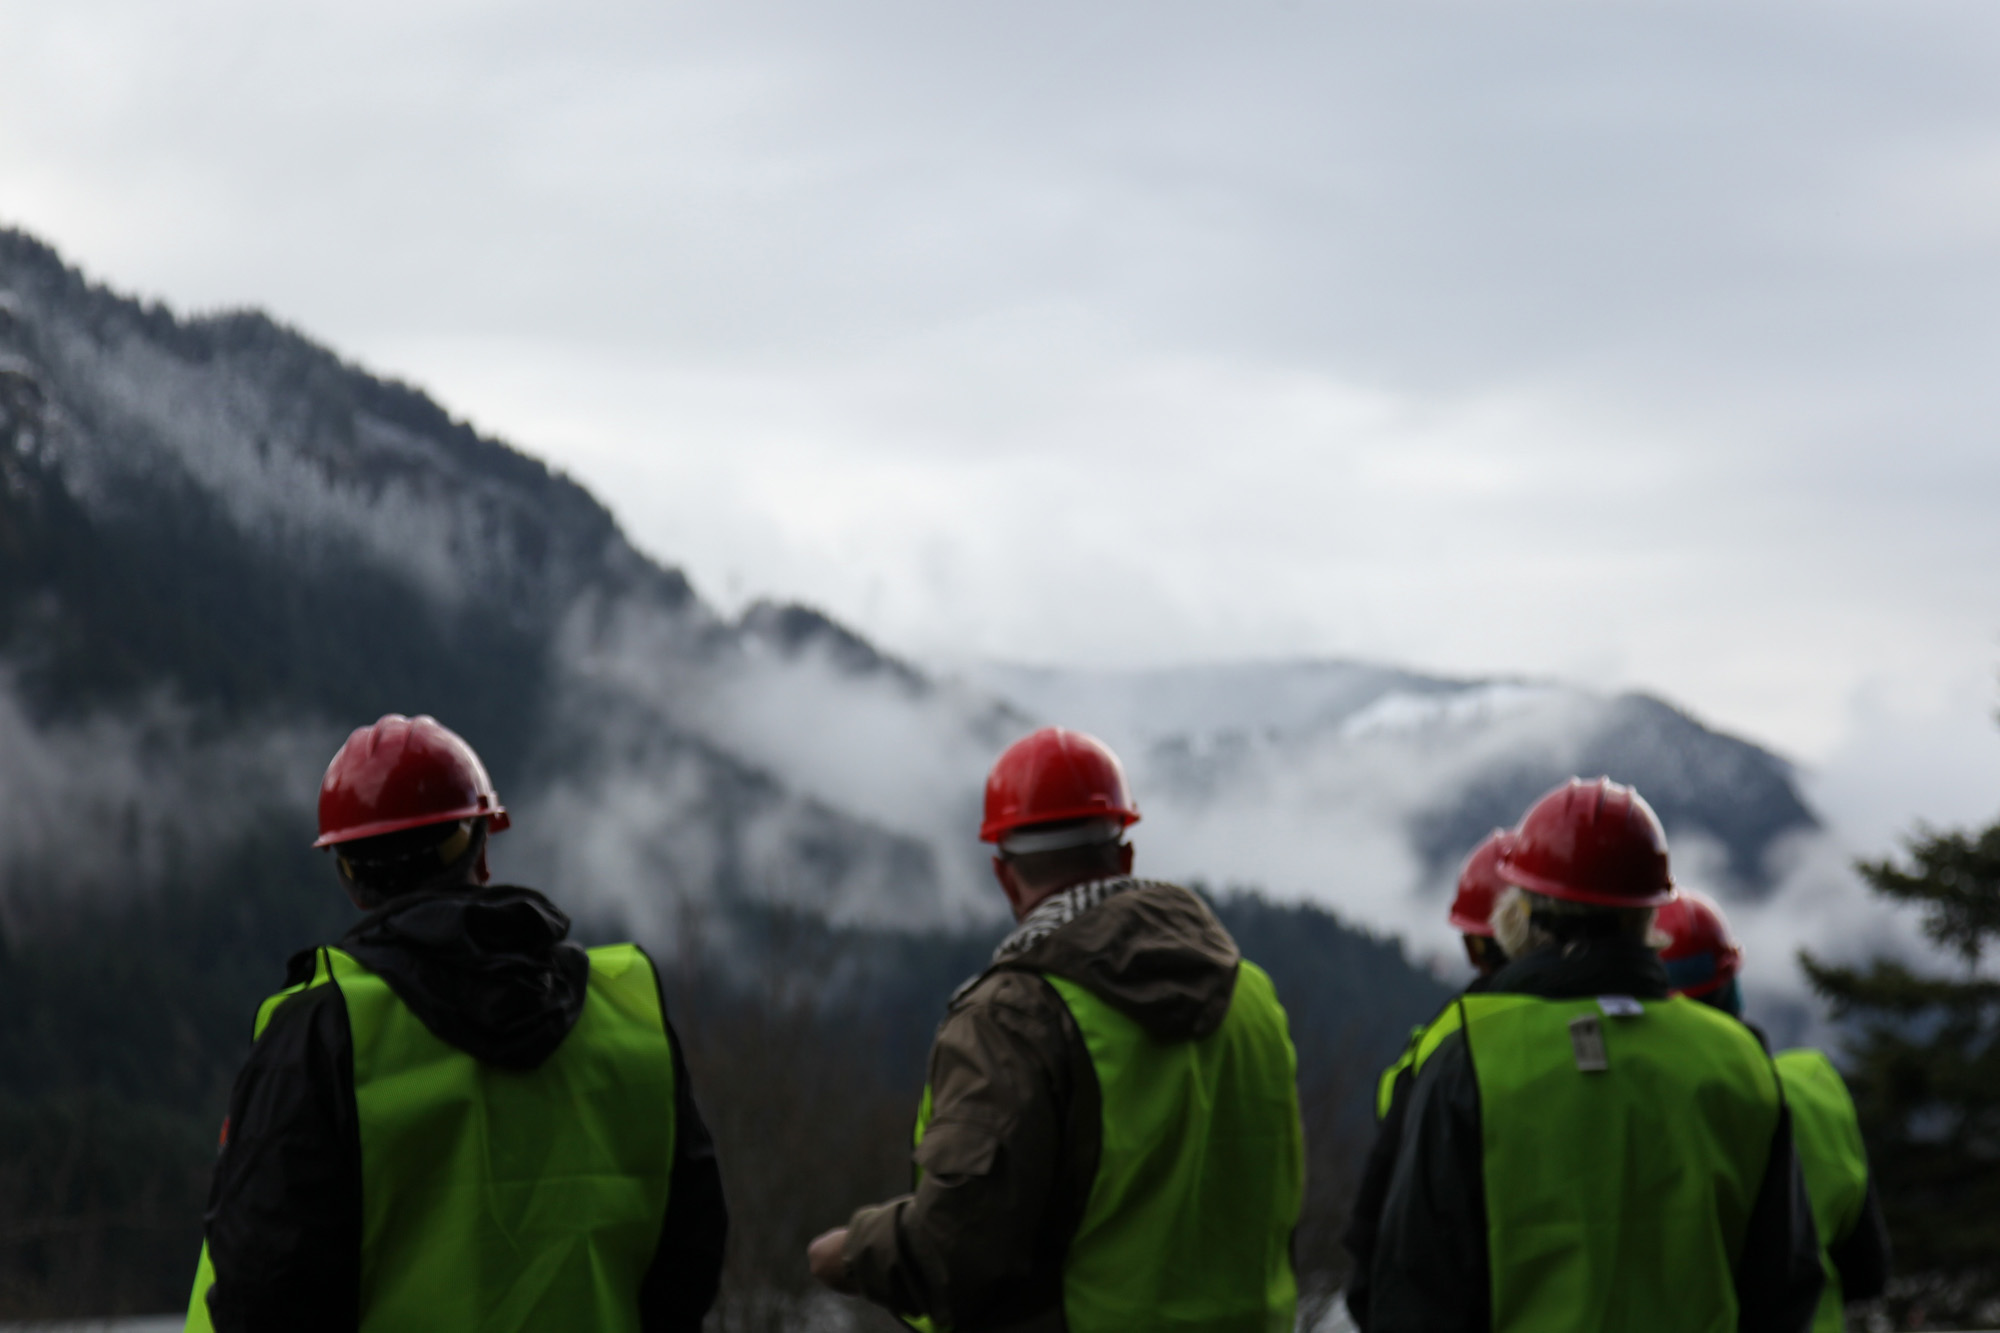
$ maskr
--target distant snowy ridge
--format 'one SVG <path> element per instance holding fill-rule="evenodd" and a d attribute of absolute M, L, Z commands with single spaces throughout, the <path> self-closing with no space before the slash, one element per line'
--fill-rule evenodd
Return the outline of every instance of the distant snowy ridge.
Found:
<path fill-rule="evenodd" d="M 1281 810 L 1294 831 L 1266 853 L 1247 852 L 1233 838 L 1205 850 L 1193 842 L 1180 853 L 1212 877 L 1302 888 L 1314 878 L 1309 850 L 1333 827 L 1377 844 L 1388 830 L 1398 870 L 1383 869 L 1384 891 L 1430 888 L 1491 827 L 1513 823 L 1535 797 L 1570 774 L 1607 774 L 1639 786 L 1672 830 L 1707 839 L 1725 850 L 1726 891 L 1754 896 L 1772 881 L 1767 855 L 1786 835 L 1817 827 L 1787 761 L 1755 745 L 1712 731 L 1665 702 L 1639 695 L 1608 695 L 1554 682 L 1449 679 L 1359 662 L 1305 661 L 1114 672 L 1075 672 L 996 665 L 968 667 L 966 677 L 1021 701 L 1030 711 L 1096 732 L 1126 755 L 1139 785 L 1175 822 L 1201 824 L 1225 838 L 1230 827 L 1270 827 Z"/>
<path fill-rule="evenodd" d="M 95 287 L 31 237 L 0 231 L 0 719 L 21 742 L 0 759 L 0 789 L 54 791 L 35 833 L 0 846 L 0 903 L 61 890 L 117 892 L 153 858 L 219 858 L 237 821 L 292 821 L 310 837 L 312 769 L 345 729 L 387 710 L 435 712 L 481 747 L 518 819 L 494 850 L 503 870 L 663 937 L 682 913 L 748 900 L 790 903 L 837 920 L 919 926 L 994 919 L 1001 910 L 974 833 L 984 771 L 1003 745 L 1043 720 L 1094 729 L 1127 754 L 1147 817 L 1139 836 L 1148 870 L 1333 902 L 1366 921 L 1401 926 L 1429 906 L 1471 842 L 1568 772 L 1608 772 L 1641 785 L 1676 835 L 1718 848 L 1719 884 L 1752 897 L 1769 884 L 1771 848 L 1813 822 L 1783 761 L 1656 701 L 1545 682 L 1454 680 L 1357 662 L 1260 663 L 1115 673 L 980 666 L 943 672 L 900 661 L 814 610 L 766 602 L 731 620 L 702 602 L 682 575 L 636 552 L 599 501 L 537 461 L 475 433 L 416 390 L 373 377 L 259 314 L 186 320 Z M 63 859 L 65 809 L 130 829 L 91 858 Z"/>
<path fill-rule="evenodd" d="M 1432 733 L 1447 733 L 1462 727 L 1493 722 L 1510 716 L 1533 711 L 1557 693 L 1557 686 L 1504 683 L 1478 684 L 1459 691 L 1427 693 L 1392 691 L 1342 720 L 1338 729 L 1344 740 L 1396 735 L 1414 737 Z"/>

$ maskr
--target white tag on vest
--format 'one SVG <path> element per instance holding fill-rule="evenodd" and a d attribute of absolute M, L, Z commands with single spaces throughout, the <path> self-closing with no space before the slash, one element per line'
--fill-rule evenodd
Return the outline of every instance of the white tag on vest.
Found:
<path fill-rule="evenodd" d="M 1598 997 L 1597 1002 L 1602 1012 L 1608 1017 L 1621 1018 L 1640 1017 L 1644 1015 L 1644 1009 L 1640 1002 L 1630 995 L 1606 995 Z"/>
<path fill-rule="evenodd" d="M 1580 1072 L 1603 1072 L 1608 1070 L 1608 1061 L 1599 1019 L 1586 1013 L 1573 1019 L 1568 1024 L 1576 1065 Z"/>

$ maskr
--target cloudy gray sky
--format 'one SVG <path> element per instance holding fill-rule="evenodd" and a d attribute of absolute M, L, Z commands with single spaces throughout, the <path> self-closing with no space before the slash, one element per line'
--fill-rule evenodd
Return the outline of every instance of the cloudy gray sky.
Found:
<path fill-rule="evenodd" d="M 0 0 L 0 218 L 39 233 L 100 279 L 192 309 L 257 304 L 575 474 L 605 497 L 638 541 L 727 607 L 764 594 L 813 601 L 910 656 L 1118 664 L 1342 653 L 1448 671 L 1541 673 L 1656 690 L 1807 761 L 1834 807 L 1866 787 L 1882 833 L 1913 813 L 1969 819 L 2000 804 L 2000 741 L 1989 721 L 2000 649 L 2000 10 L 1989 2 L 1507 0 L 714 4 Z"/>

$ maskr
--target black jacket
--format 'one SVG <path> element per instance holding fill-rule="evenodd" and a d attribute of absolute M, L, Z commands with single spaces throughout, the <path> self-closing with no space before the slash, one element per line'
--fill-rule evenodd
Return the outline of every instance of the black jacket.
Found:
<path fill-rule="evenodd" d="M 1891 1246 L 1871 1166 L 1868 1174 L 1862 1210 L 1849 1231 L 1839 1236 L 1821 1235 L 1820 1240 L 1840 1280 L 1842 1303 L 1877 1299 L 1885 1293 L 1891 1258 Z M 1744 1024 L 1768 1053 L 1770 1042 L 1764 1030 L 1745 1019 Z"/>
<path fill-rule="evenodd" d="M 335 1333 L 357 1329 L 361 1225 L 361 1160 L 346 1006 L 335 986 L 304 989 L 279 1004 L 235 1083 L 205 1219 L 206 1239 L 215 1277 L 208 1301 L 217 1333 Z M 568 918 L 532 889 L 496 888 L 420 894 L 394 901 L 359 921 L 339 945 L 385 981 L 435 1036 L 486 1062 L 516 1069 L 534 1069 L 557 1048 L 581 1015 L 588 975 L 588 956 L 566 938 Z M 678 1040 L 674 1039 L 676 1153 L 659 1245 L 639 1296 L 642 1329 L 654 1333 L 697 1329 L 716 1292 L 728 1222 L 711 1138 L 696 1106 Z M 288 986 L 310 979 L 315 950 L 294 957 Z"/>
<path fill-rule="evenodd" d="M 1452 1033 L 1434 1051 L 1412 1086 L 1371 1270 L 1369 1328 L 1383 1332 L 1488 1333 L 1491 1322 L 1479 1087 L 1463 1033 Z M 1764 1177 L 1751 1214 L 1735 1279 L 1740 1329 L 1801 1333 L 1810 1326 L 1823 1280 L 1809 1203 L 1792 1143 L 1789 1114 L 1781 1110 Z M 1664 968 L 1654 953 L 1638 941 L 1604 940 L 1533 952 L 1496 973 L 1487 990 L 1559 999 L 1612 994 L 1662 1000 L 1668 994 Z"/>
<path fill-rule="evenodd" d="M 1394 1165 L 1400 1147 L 1413 1074 L 1409 1068 L 1399 1070 L 1392 1084 L 1391 1102 L 1379 1121 L 1341 1240 L 1353 1260 L 1344 1295 L 1352 1320 L 1358 1329 L 1367 1330 L 1372 1292 L 1371 1266 Z M 1464 994 L 1478 994 L 1491 987 L 1491 975 L 1479 976 L 1465 988 Z"/>
<path fill-rule="evenodd" d="M 1826 1240 L 1827 1252 L 1840 1278 L 1843 1302 L 1878 1299 L 1885 1293 L 1891 1261 L 1890 1241 L 1871 1168 L 1862 1213 L 1846 1236 Z"/>

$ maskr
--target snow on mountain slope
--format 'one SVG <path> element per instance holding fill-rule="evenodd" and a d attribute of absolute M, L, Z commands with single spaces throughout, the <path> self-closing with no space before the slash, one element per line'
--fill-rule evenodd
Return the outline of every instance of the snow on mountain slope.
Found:
<path fill-rule="evenodd" d="M 1571 774 L 1608 774 L 1640 788 L 1668 827 L 1678 878 L 1721 895 L 1767 961 L 1753 981 L 1784 1033 L 1796 1033 L 1804 1019 L 1790 957 L 1799 943 L 1849 945 L 1840 935 L 1865 907 L 1834 843 L 1823 835 L 1788 762 L 1750 743 L 1712 731 L 1666 703 L 1641 695 L 1609 695 L 1555 682 L 1449 679 L 1365 663 L 1310 661 L 1127 671 L 1077 671 L 985 664 L 960 669 L 964 678 L 1016 699 L 1031 713 L 1097 733 L 1124 755 L 1145 816 L 1133 835 L 1150 870 L 1223 884 L 1251 884 L 1336 907 L 1349 917 L 1400 933 L 1418 950 L 1449 966 L 1456 944 L 1443 919 L 1458 862 L 1489 829 L 1514 823 L 1534 798 Z"/>
<path fill-rule="evenodd" d="M 1285 732 L 1338 723 L 1393 691 L 1413 695 L 1454 692 L 1458 683 L 1383 666 L 1345 661 L 1219 663 L 1123 671 L 1089 671 L 980 662 L 960 669 L 965 677 L 1044 714 L 1066 713 L 1085 718 L 1106 739 L 1122 745 L 1147 744 L 1171 737 Z"/>
<path fill-rule="evenodd" d="M 995 665 L 970 667 L 967 678 L 1020 701 L 1033 712 L 1093 730 L 1127 755 L 1137 777 L 1178 814 L 1209 818 L 1217 807 L 1297 807 L 1303 824 L 1326 818 L 1329 802 L 1366 810 L 1366 822 L 1394 826 L 1414 867 L 1429 875 L 1448 868 L 1494 824 L 1511 824 L 1532 798 L 1568 774 L 1606 772 L 1639 785 L 1670 826 L 1721 845 L 1734 890 L 1753 896 L 1770 884 L 1766 855 L 1783 835 L 1815 826 L 1785 761 L 1751 744 L 1713 732 L 1661 701 L 1635 695 L 1609 696 L 1553 682 L 1453 680 L 1368 664 L 1332 661 L 1221 665 L 1125 672 L 1074 672 Z"/>
<path fill-rule="evenodd" d="M 984 771 L 1001 746 L 1042 720 L 1094 729 L 1127 754 L 1148 817 L 1140 832 L 1148 868 L 1337 903 L 1375 925 L 1431 929 L 1442 886 L 1469 845 L 1567 773 L 1605 771 L 1640 784 L 1706 875 L 1747 901 L 1772 885 L 1774 848 L 1814 823 L 1783 761 L 1654 701 L 1541 682 L 1465 681 L 1352 662 L 1237 664 L 1115 674 L 986 666 L 938 674 L 896 660 L 815 611 L 764 603 L 729 621 L 702 602 L 682 576 L 635 551 L 599 501 L 529 457 L 478 435 L 415 390 L 372 377 L 257 314 L 185 319 L 96 288 L 32 238 L 0 231 L 0 719 L 25 738 L 0 764 L 4 782 L 61 792 L 42 835 L 0 847 L 9 896 L 113 883 L 143 871 L 139 860 L 62 857 L 64 809 L 127 827 L 126 844 L 200 858 L 228 845 L 230 823 L 290 821 L 309 838 L 311 782 L 275 765 L 315 768 L 345 729 L 389 710 L 435 712 L 481 747 L 518 818 L 495 847 L 500 870 L 664 936 L 682 912 L 746 899 L 792 903 L 843 920 L 914 925 L 994 919 L 1001 909 L 973 834 Z"/>

